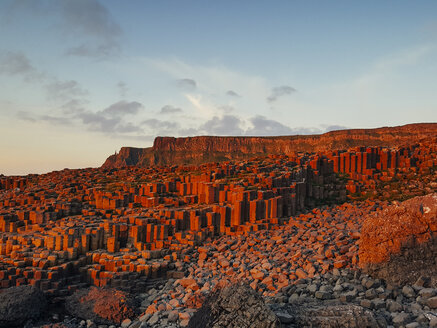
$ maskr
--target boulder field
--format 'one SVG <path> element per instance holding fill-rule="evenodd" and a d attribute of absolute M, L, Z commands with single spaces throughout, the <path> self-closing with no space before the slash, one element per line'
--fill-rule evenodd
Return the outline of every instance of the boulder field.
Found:
<path fill-rule="evenodd" d="M 112 327 L 315 327 L 437 327 L 437 287 L 435 283 L 435 272 L 426 270 L 437 266 L 435 253 L 422 255 L 429 260 L 429 267 L 409 276 L 407 280 L 392 280 L 388 277 L 378 277 L 372 265 L 385 266 L 398 256 L 404 256 L 407 251 L 413 254 L 418 248 L 422 251 L 435 241 L 435 232 L 437 198 L 435 193 L 400 203 L 367 201 L 315 209 L 311 212 L 294 217 L 286 224 L 274 230 L 253 232 L 243 236 L 225 236 L 219 239 L 204 242 L 202 246 L 187 248 L 178 266 L 187 275 L 178 279 L 172 278 L 160 281 L 146 292 L 138 293 L 134 298 L 140 312 L 138 316 L 126 314 L 124 320 L 120 317 L 112 323 Z M 94 324 L 111 328 L 110 323 L 103 324 L 90 313 L 71 312 L 65 319 L 65 324 L 75 323 L 81 327 L 90 327 Z M 395 242 L 390 243 L 378 254 L 379 240 L 399 240 L 400 247 L 394 247 Z M 107 317 L 119 310 L 108 307 L 105 311 Z M 379 230 L 384 233 L 373 235 L 373 230 Z M 430 229 L 422 229 L 417 220 Z"/>

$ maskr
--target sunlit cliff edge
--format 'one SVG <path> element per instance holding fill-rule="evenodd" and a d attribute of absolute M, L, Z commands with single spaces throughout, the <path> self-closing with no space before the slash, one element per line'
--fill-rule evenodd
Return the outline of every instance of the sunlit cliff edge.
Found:
<path fill-rule="evenodd" d="M 283 154 L 287 155 L 302 151 L 311 152 L 328 151 L 332 150 L 363 146 L 369 147 L 374 146 L 399 147 L 407 144 L 411 144 L 425 139 L 437 137 L 437 123 L 417 123 L 400 126 L 369 129 L 354 129 L 333 131 L 318 135 L 302 135 L 267 137 L 237 136 L 202 136 L 177 138 L 173 137 L 156 137 L 152 147 L 144 148 L 122 147 L 118 153 L 108 157 L 102 166 L 104 168 L 117 168 L 129 166 L 138 166 L 143 167 L 150 166 L 196 164 L 215 161 L 242 160 L 252 157 L 276 154 Z"/>

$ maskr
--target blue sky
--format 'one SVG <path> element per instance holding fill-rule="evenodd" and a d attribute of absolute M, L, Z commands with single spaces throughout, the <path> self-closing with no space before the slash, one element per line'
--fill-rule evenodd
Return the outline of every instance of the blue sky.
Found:
<path fill-rule="evenodd" d="M 365 128 L 437 121 L 436 75 L 437 71 L 437 1 L 180 1 L 46 0 L 4 1 L 0 3 L 0 145 L 0 174 L 21 174 L 47 172 L 55 169 L 100 166 L 107 156 L 122 146 L 148 147 L 157 135 L 187 136 L 202 135 L 282 135 L 320 133 L 339 128 Z"/>

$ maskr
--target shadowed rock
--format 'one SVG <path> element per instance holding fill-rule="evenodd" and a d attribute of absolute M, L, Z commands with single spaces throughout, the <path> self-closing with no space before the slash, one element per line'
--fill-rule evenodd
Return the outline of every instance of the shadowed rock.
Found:
<path fill-rule="evenodd" d="M 287 313 L 292 318 L 288 321 L 288 325 L 282 325 L 285 327 L 315 327 L 334 328 L 338 327 L 359 328 L 368 328 L 379 327 L 372 312 L 360 306 L 348 304 L 349 305 L 331 305 L 317 304 L 307 305 L 298 305 L 289 307 Z"/>
<path fill-rule="evenodd" d="M 224 327 L 246 327 L 259 328 L 280 327 L 279 321 L 275 315 L 264 303 L 261 297 L 249 286 L 240 282 L 239 284 L 231 285 L 218 290 L 211 294 L 202 307 L 194 314 L 189 323 L 188 327 L 195 328 L 201 328 L 212 327 L 217 328 Z"/>
<path fill-rule="evenodd" d="M 42 292 L 31 286 L 21 286 L 17 287 L 13 287 L 5 290 L 0 293 L 0 327 L 9 327 L 22 326 L 29 320 L 34 320 L 40 317 L 47 307 L 47 302 Z"/>

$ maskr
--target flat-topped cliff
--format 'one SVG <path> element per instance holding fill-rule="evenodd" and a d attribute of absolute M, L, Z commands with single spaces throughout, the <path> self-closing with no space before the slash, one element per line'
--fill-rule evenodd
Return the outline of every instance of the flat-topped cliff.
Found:
<path fill-rule="evenodd" d="M 144 148 L 122 147 L 119 153 L 109 156 L 102 167 L 107 168 L 116 168 L 130 166 L 140 166 L 197 164 L 214 161 L 240 160 L 252 157 L 273 154 L 291 154 L 302 151 L 312 152 L 345 149 L 360 146 L 380 146 L 395 147 L 413 143 L 430 138 L 437 137 L 437 123 L 417 123 L 394 127 L 386 127 L 371 129 L 356 129 L 333 131 L 318 135 L 302 135 L 269 137 L 235 136 L 203 136 L 176 138 L 172 137 L 156 137 L 152 147 Z"/>

